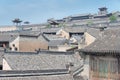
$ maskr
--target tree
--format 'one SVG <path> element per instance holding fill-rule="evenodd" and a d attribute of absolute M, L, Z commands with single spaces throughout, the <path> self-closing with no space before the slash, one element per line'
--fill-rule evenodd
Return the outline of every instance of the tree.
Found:
<path fill-rule="evenodd" d="M 18 18 L 14 18 L 16 19 L 12 20 L 13 23 L 17 25 L 16 26 L 20 25 L 21 23 L 23 21 Z"/>
<path fill-rule="evenodd" d="M 59 23 L 58 27 L 66 27 L 65 23 Z"/>
<path fill-rule="evenodd" d="M 48 28 L 50 28 L 53 27 L 49 24 L 48 23 L 46 27 Z"/>
<path fill-rule="evenodd" d="M 114 15 L 112 15 L 109 17 L 111 23 L 112 22 L 116 22 L 117 21 L 117 17 Z"/>
<path fill-rule="evenodd" d="M 88 21 L 87 24 L 87 26 L 89 26 L 93 25 L 93 21 Z"/>
<path fill-rule="evenodd" d="M 72 27 L 76 27 L 78 25 L 74 24 L 73 23 Z"/>

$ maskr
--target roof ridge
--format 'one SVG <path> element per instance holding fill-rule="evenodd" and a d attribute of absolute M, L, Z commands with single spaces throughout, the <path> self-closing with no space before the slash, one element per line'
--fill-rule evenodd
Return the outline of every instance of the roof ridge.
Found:
<path fill-rule="evenodd" d="M 19 55 L 19 54 L 31 54 L 31 55 L 39 54 L 37 52 L 17 52 L 17 51 L 5 51 L 5 54 L 9 54 L 10 53 L 10 54 L 18 54 Z M 20 53 L 18 54 L 18 53 Z"/>
<path fill-rule="evenodd" d="M 22 77 L 25 76 L 23 77 L 28 76 L 38 76 L 51 75 L 57 75 L 68 74 L 68 72 L 69 74 L 68 69 L 52 69 L 48 70 L 17 70 L 9 71 L 11 70 L 7 71 L 0 71 L 0 77 Z"/>

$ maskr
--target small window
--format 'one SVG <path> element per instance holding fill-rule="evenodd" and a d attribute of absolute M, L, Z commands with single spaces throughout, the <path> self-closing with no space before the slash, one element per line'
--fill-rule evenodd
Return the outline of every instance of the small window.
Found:
<path fill-rule="evenodd" d="M 9 49 L 12 50 L 11 46 Z"/>
<path fill-rule="evenodd" d="M 15 51 L 17 51 L 18 50 L 15 46 Z"/>
<path fill-rule="evenodd" d="M 4 69 L 3 68 L 2 64 L 1 66 L 0 64 L 0 70 Z"/>
<path fill-rule="evenodd" d="M 13 47 L 15 47 L 15 44 L 13 44 Z"/>
<path fill-rule="evenodd" d="M 69 64 L 71 67 L 74 66 L 74 63 L 70 62 Z"/>

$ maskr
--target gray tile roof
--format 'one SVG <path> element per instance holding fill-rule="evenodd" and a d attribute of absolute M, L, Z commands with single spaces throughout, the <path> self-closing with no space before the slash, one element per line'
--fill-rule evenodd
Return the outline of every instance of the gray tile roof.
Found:
<path fill-rule="evenodd" d="M 83 77 L 81 76 L 76 76 L 75 75 L 74 80 L 88 80 Z"/>
<path fill-rule="evenodd" d="M 54 69 L 66 69 L 66 64 L 71 63 L 75 64 L 74 65 L 72 68 L 74 69 L 75 68 L 80 65 L 82 65 L 79 63 L 80 59 L 74 54 L 68 54 L 64 52 L 65 54 L 62 53 L 62 54 L 59 52 L 54 52 L 54 54 L 51 52 L 46 52 L 48 53 L 44 52 L 40 52 L 39 54 L 28 53 L 30 54 L 25 53 L 13 52 L 14 53 L 10 52 L 12 53 L 5 53 L 4 57 L 10 66 L 13 70 L 39 70 Z"/>
<path fill-rule="evenodd" d="M 65 38 L 57 36 L 57 35 L 45 34 L 43 34 L 49 41 L 54 40 L 64 40 Z"/>
<path fill-rule="evenodd" d="M 69 73 L 68 75 L 68 71 L 64 70 L 25 70 L 23 71 L 0 71 L 0 80 L 73 80 L 73 78 Z"/>
<path fill-rule="evenodd" d="M 86 16 L 90 16 L 92 14 L 88 13 L 85 13 L 87 14 L 79 14 L 68 16 L 71 17 L 75 17 Z"/>
<path fill-rule="evenodd" d="M 3 61 L 4 49 L 3 47 L 0 47 L 0 65 L 4 64 L 3 63 Z"/>
<path fill-rule="evenodd" d="M 40 30 L 42 31 L 40 32 L 45 33 L 55 33 L 62 28 L 44 28 Z"/>
<path fill-rule="evenodd" d="M 0 41 L 3 42 L 5 41 L 8 42 L 12 41 L 17 38 L 18 34 L 10 33 L 0 33 Z"/>
<path fill-rule="evenodd" d="M 100 29 L 96 28 L 89 28 L 85 30 L 87 31 L 86 32 L 92 36 L 96 38 L 99 38 L 100 37 L 99 33 L 100 35 Z"/>
<path fill-rule="evenodd" d="M 107 52 L 120 53 L 120 42 L 119 44 L 120 38 L 120 28 L 111 28 L 113 29 L 108 29 L 104 31 L 102 31 L 100 35 L 102 36 L 98 38 L 100 39 L 96 39 L 96 41 L 91 44 L 80 51 L 89 52 L 105 52 L 103 53 Z"/>
<path fill-rule="evenodd" d="M 48 23 L 44 23 L 40 24 L 33 24 L 23 25 L 19 26 L 23 28 L 30 27 L 37 27 L 41 28 L 41 26 L 46 26 L 47 24 Z"/>
<path fill-rule="evenodd" d="M 57 39 L 59 40 L 52 40 L 48 42 L 48 46 L 54 46 L 65 45 L 65 43 L 68 43 L 68 40 L 64 39 L 60 40 L 62 39 Z"/>
<path fill-rule="evenodd" d="M 74 27 L 66 27 L 68 28 L 63 28 L 63 30 L 67 31 L 69 33 L 84 33 L 86 29 L 86 28 Z"/>
<path fill-rule="evenodd" d="M 33 36 L 38 37 L 39 36 L 41 32 L 39 31 L 28 31 L 30 30 L 26 31 L 28 30 L 24 31 L 25 30 L 21 31 L 19 31 L 7 32 L 3 33 L 6 34 L 12 34 L 17 35 L 24 36 L 28 37 L 26 36 L 30 36 L 33 37 L 31 36 L 35 37 Z"/>
<path fill-rule="evenodd" d="M 77 43 L 81 41 L 79 40 L 82 40 L 83 36 L 79 35 L 72 35 L 71 39 L 72 38 L 75 38 L 77 41 Z"/>
<path fill-rule="evenodd" d="M 20 31 L 19 34 L 21 36 L 27 36 L 25 37 L 29 36 L 34 37 L 38 37 L 39 36 L 41 32 L 39 31 Z"/>

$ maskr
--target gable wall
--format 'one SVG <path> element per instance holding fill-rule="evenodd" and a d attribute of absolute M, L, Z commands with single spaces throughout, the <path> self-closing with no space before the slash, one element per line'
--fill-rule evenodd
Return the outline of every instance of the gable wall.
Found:
<path fill-rule="evenodd" d="M 85 40 L 86 46 L 87 46 L 94 42 L 96 38 L 91 35 L 90 34 L 86 32 L 85 35 Z"/>
<path fill-rule="evenodd" d="M 13 70 L 11 68 L 5 59 L 3 59 L 3 70 Z"/>
<path fill-rule="evenodd" d="M 43 49 L 47 50 L 48 49 L 48 45 L 47 41 L 45 41 L 43 37 L 40 36 L 40 38 L 22 38 L 21 36 L 19 46 L 19 51 L 30 52 L 34 52 L 34 51 L 39 49 Z"/>

